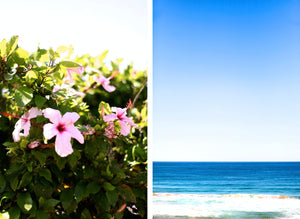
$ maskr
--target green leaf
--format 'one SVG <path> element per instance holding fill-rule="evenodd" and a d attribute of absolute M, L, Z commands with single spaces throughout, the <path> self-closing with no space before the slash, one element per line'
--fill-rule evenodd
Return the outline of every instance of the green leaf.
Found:
<path fill-rule="evenodd" d="M 111 112 L 110 105 L 107 103 L 103 101 L 101 101 L 99 105 L 98 110 L 99 114 L 102 115 L 102 107 L 104 111 L 105 116 L 106 115 L 111 114 Z"/>
<path fill-rule="evenodd" d="M 72 68 L 81 67 L 81 65 L 77 63 L 70 61 L 63 61 L 59 63 L 61 65 L 67 68 Z"/>
<path fill-rule="evenodd" d="M 131 188 L 127 185 L 123 184 L 121 188 L 119 189 L 121 190 L 120 193 L 123 197 L 123 199 L 127 202 L 134 202 L 134 203 L 136 202 L 136 198 Z"/>
<path fill-rule="evenodd" d="M 92 217 L 88 209 L 86 208 L 82 211 L 80 219 L 91 219 Z"/>
<path fill-rule="evenodd" d="M 53 60 L 59 57 L 57 53 L 56 54 L 52 48 L 51 48 L 48 50 L 50 55 L 50 59 Z"/>
<path fill-rule="evenodd" d="M 42 165 L 44 165 L 46 161 L 47 155 L 39 151 L 32 150 L 31 152 L 34 156 L 40 163 Z"/>
<path fill-rule="evenodd" d="M 69 46 L 68 50 L 69 48 L 68 55 L 66 58 L 70 58 L 70 57 L 73 53 L 74 49 L 72 45 L 69 45 Z"/>
<path fill-rule="evenodd" d="M 47 50 L 38 48 L 35 54 L 35 59 L 38 61 L 47 62 L 49 61 L 49 57 L 47 55 L 48 51 Z"/>
<path fill-rule="evenodd" d="M 93 158 L 95 157 L 98 152 L 98 150 L 97 146 L 96 146 L 94 141 L 88 141 L 86 144 L 86 145 L 84 149 L 86 155 L 88 155 L 88 157 Z"/>
<path fill-rule="evenodd" d="M 48 219 L 48 217 L 46 213 L 47 212 L 41 211 L 43 210 L 38 210 L 36 214 L 36 218 L 39 219 Z"/>
<path fill-rule="evenodd" d="M 8 60 L 8 64 L 9 63 L 13 64 L 16 63 L 20 66 L 21 65 L 25 65 L 29 58 L 29 53 L 25 50 L 21 48 L 17 48 L 11 55 Z"/>
<path fill-rule="evenodd" d="M 146 159 L 147 155 L 143 149 L 137 145 L 135 145 L 132 149 L 132 156 L 134 161 L 136 158 L 139 158 L 143 160 Z"/>
<path fill-rule="evenodd" d="M 111 208 L 106 196 L 104 193 L 100 192 L 99 196 L 98 197 L 98 203 L 101 203 L 101 209 L 102 207 L 105 211 L 109 211 L 110 209 Z"/>
<path fill-rule="evenodd" d="M 47 199 L 51 198 L 51 196 L 53 192 L 54 188 L 51 186 L 50 182 L 49 182 L 43 177 L 39 177 L 37 181 L 35 183 L 33 188 L 35 193 L 37 197 L 41 197 L 41 196 Z"/>
<path fill-rule="evenodd" d="M 24 149 L 27 148 L 28 143 L 29 143 L 28 139 L 23 138 L 20 143 L 20 147 Z"/>
<path fill-rule="evenodd" d="M 103 186 L 106 191 L 113 191 L 115 188 L 116 187 L 112 185 L 108 182 L 104 182 Z"/>
<path fill-rule="evenodd" d="M 84 173 L 84 179 L 88 179 L 94 177 L 98 176 L 97 175 L 97 173 L 95 169 L 91 166 L 85 166 Z"/>
<path fill-rule="evenodd" d="M 64 46 L 61 46 L 57 48 L 55 52 L 59 54 L 62 53 L 66 52 L 67 50 L 68 52 L 68 48 Z"/>
<path fill-rule="evenodd" d="M 11 177 L 10 178 L 10 182 L 9 180 L 10 184 L 10 188 L 11 187 L 13 191 L 16 191 L 19 181 L 18 176 L 18 174 L 16 174 Z"/>
<path fill-rule="evenodd" d="M 0 193 L 2 193 L 5 189 L 6 185 L 6 181 L 4 176 L 1 174 L 0 175 Z"/>
<path fill-rule="evenodd" d="M 43 84 L 45 87 L 46 88 L 49 90 L 52 90 L 52 88 L 54 84 L 53 78 L 49 76 L 48 76 L 46 77 L 45 78 Z"/>
<path fill-rule="evenodd" d="M 57 165 L 57 166 L 60 170 L 64 168 L 68 160 L 66 159 L 68 158 L 63 157 L 59 157 L 55 152 L 55 157 Z"/>
<path fill-rule="evenodd" d="M 6 199 L 8 200 L 13 198 L 15 196 L 15 192 L 14 192 L 11 190 L 7 191 L 9 192 L 5 192 L 1 195 L 0 206 L 1 206 L 2 201 Z"/>
<path fill-rule="evenodd" d="M 68 162 L 72 170 L 73 169 L 75 168 L 77 164 L 79 159 L 76 155 L 76 151 L 75 151 L 70 155 L 69 155 L 67 159 L 68 159 Z"/>
<path fill-rule="evenodd" d="M 71 206 L 73 199 L 74 201 L 73 196 L 73 190 L 69 189 L 64 190 L 62 191 L 60 196 L 60 200 L 62 204 L 64 209 L 67 209 Z"/>
<path fill-rule="evenodd" d="M 46 104 L 47 99 L 46 98 L 39 95 L 36 95 L 34 99 L 35 101 L 36 106 L 40 109 L 41 109 L 44 104 L 45 102 Z"/>
<path fill-rule="evenodd" d="M 20 174 L 20 172 L 24 169 L 25 169 L 24 165 L 23 165 L 19 163 L 14 163 L 9 169 L 6 173 L 9 175 L 15 173 L 13 174 L 17 173 L 15 174 Z M 4 145 L 10 147 L 9 144 L 11 142 L 5 142 Z M 12 144 L 11 146 L 15 145 L 13 144 L 15 143 L 11 143 Z"/>
<path fill-rule="evenodd" d="M 0 219 L 9 219 L 9 213 L 7 212 L 2 212 L 4 213 L 0 213 Z"/>
<path fill-rule="evenodd" d="M 75 196 L 75 198 L 78 204 L 82 199 L 83 199 L 87 197 L 88 194 L 86 190 L 87 183 L 86 182 L 82 180 L 83 181 L 81 181 L 76 185 L 74 194 Z"/>
<path fill-rule="evenodd" d="M 111 179 L 113 176 L 112 172 L 110 170 L 109 165 L 107 165 L 106 172 L 107 176 Z"/>
<path fill-rule="evenodd" d="M 25 187 L 27 185 L 31 182 L 32 178 L 32 173 L 28 172 L 26 172 L 22 177 L 22 178 L 18 187 L 19 188 Z"/>
<path fill-rule="evenodd" d="M 31 70 L 27 72 L 25 76 L 25 79 L 28 83 L 32 83 L 34 80 L 38 79 L 38 72 L 35 71 L 35 70 Z"/>
<path fill-rule="evenodd" d="M 106 196 L 109 202 L 112 206 L 115 206 L 118 200 L 118 192 L 115 190 L 111 191 L 107 191 L 106 193 Z"/>
<path fill-rule="evenodd" d="M 98 183 L 94 181 L 95 182 L 90 182 L 87 186 L 86 190 L 88 194 L 95 194 L 100 191 L 100 187 L 101 188 L 99 184 Z"/>
<path fill-rule="evenodd" d="M 18 42 L 19 36 L 16 35 L 12 37 L 11 38 L 7 43 L 6 46 L 6 55 L 8 56 L 16 49 Z"/>
<path fill-rule="evenodd" d="M 14 75 L 14 74 L 7 73 L 5 74 L 4 75 L 5 80 L 9 80 L 8 81 L 13 79 Z"/>
<path fill-rule="evenodd" d="M 50 170 L 46 168 L 41 168 L 39 171 L 39 175 L 43 177 L 50 182 L 52 182 L 52 178 Z"/>
<path fill-rule="evenodd" d="M 45 203 L 45 199 L 41 196 L 38 201 L 39 205 L 39 208 L 43 207 L 44 203 Z"/>
<path fill-rule="evenodd" d="M 43 209 L 53 209 L 56 205 L 60 203 L 60 201 L 55 199 L 48 199 L 47 201 L 46 199 L 43 205 Z"/>
<path fill-rule="evenodd" d="M 39 123 L 43 122 L 47 120 L 48 119 L 43 116 L 37 116 L 36 121 L 38 123 Z"/>
<path fill-rule="evenodd" d="M 15 99 L 17 103 L 18 106 L 21 107 L 25 106 L 26 105 L 32 100 L 33 96 L 33 91 L 34 93 L 33 89 L 23 86 L 24 87 L 20 87 L 16 89 L 15 94 Z"/>
<path fill-rule="evenodd" d="M 30 172 L 32 172 L 32 170 L 33 166 L 32 168 L 33 162 L 31 160 L 27 165 L 27 170 Z"/>
<path fill-rule="evenodd" d="M 3 58 L 5 56 L 6 52 L 6 41 L 7 40 L 3 39 L 0 44 L 0 56 Z"/>
<path fill-rule="evenodd" d="M 105 219 L 110 219 L 114 217 L 111 215 L 111 214 L 105 213 L 103 217 Z"/>
<path fill-rule="evenodd" d="M 17 203 L 19 207 L 20 207 L 22 211 L 27 212 L 31 210 L 29 209 L 31 209 L 33 205 L 33 201 L 29 192 L 25 192 L 27 193 L 19 193 L 17 199 Z"/>
<path fill-rule="evenodd" d="M 12 219 L 19 219 L 20 217 L 21 212 L 19 207 L 15 206 L 11 208 L 10 208 L 8 212 L 9 214 L 9 218 Z"/>
<path fill-rule="evenodd" d="M 98 57 L 101 62 L 105 59 L 105 58 L 107 55 L 109 51 L 107 50 L 106 50 L 99 56 Z"/>

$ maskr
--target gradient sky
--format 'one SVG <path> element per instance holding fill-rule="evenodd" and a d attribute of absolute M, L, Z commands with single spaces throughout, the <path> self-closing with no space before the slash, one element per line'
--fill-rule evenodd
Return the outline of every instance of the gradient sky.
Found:
<path fill-rule="evenodd" d="M 149 51 L 147 48 L 148 41 L 147 24 L 148 15 L 147 0 L 62 0 L 0 0 L 1 18 L 0 42 L 3 38 L 8 39 L 13 35 L 19 35 L 19 45 L 23 48 L 30 51 L 35 51 L 39 42 L 41 48 L 47 48 L 52 47 L 55 49 L 60 46 L 68 46 L 72 44 L 74 48 L 74 53 L 80 55 L 89 53 L 93 56 L 99 55 L 105 50 L 109 50 L 107 58 L 108 62 L 113 59 L 118 58 L 125 58 L 121 67 L 124 67 L 133 61 L 134 67 L 138 70 L 145 70 L 147 67 L 147 62 Z"/>
<path fill-rule="evenodd" d="M 197 161 L 300 161 L 300 0 L 194 0 L 153 0 L 153 136 L 152 160 Z"/>

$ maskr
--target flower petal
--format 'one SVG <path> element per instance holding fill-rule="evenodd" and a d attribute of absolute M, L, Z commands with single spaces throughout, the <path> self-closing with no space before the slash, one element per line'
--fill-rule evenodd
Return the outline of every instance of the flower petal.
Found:
<path fill-rule="evenodd" d="M 52 123 L 56 124 L 60 122 L 62 117 L 61 118 L 61 114 L 59 110 L 57 110 L 50 108 L 46 108 L 43 113 L 44 113 L 44 117 L 48 118 Z"/>
<path fill-rule="evenodd" d="M 126 113 L 127 115 L 126 110 L 128 109 L 124 108 L 112 107 L 111 110 L 117 114 L 118 118 L 121 118 L 126 117 Z"/>
<path fill-rule="evenodd" d="M 15 125 L 15 128 L 12 134 L 14 142 L 18 142 L 20 139 L 20 132 L 23 128 L 22 127 L 22 121 L 24 120 L 20 119 L 19 119 Z"/>
<path fill-rule="evenodd" d="M 20 141 L 20 131 L 22 130 L 19 130 L 15 129 L 12 134 L 14 142 L 16 142 Z"/>
<path fill-rule="evenodd" d="M 41 116 L 42 115 L 42 111 L 40 110 L 36 107 L 32 107 L 28 112 L 27 120 L 28 119 L 36 118 L 37 116 Z"/>
<path fill-rule="evenodd" d="M 121 121 L 119 121 L 121 129 L 121 131 L 120 131 L 123 136 L 127 136 L 130 132 L 130 126 L 128 126 L 125 122 Z"/>
<path fill-rule="evenodd" d="M 72 124 L 76 122 L 80 117 L 78 114 L 79 113 L 73 112 L 68 112 L 64 114 L 62 118 L 61 122 L 66 124 L 67 123 L 72 123 Z"/>
<path fill-rule="evenodd" d="M 111 92 L 115 91 L 116 88 L 114 86 L 106 84 L 102 84 L 103 87 L 106 91 Z"/>
<path fill-rule="evenodd" d="M 59 133 L 59 132 L 54 124 L 50 123 L 46 124 L 43 127 L 43 134 L 46 139 L 50 139 L 52 138 Z"/>
<path fill-rule="evenodd" d="M 24 135 L 26 138 L 29 134 L 30 129 L 31 125 L 30 120 L 29 120 L 24 123 L 22 128 L 24 129 Z"/>
<path fill-rule="evenodd" d="M 125 117 L 121 120 L 125 122 L 126 122 L 130 125 L 135 127 L 139 127 L 133 122 L 132 118 Z"/>
<path fill-rule="evenodd" d="M 105 116 L 104 115 L 103 119 L 105 122 L 112 121 L 119 118 L 117 116 L 116 114 L 110 114 Z"/>
<path fill-rule="evenodd" d="M 74 81 L 72 75 L 72 69 L 68 68 L 70 69 L 66 69 L 67 71 L 67 76 L 69 80 L 70 83 L 73 83 Z"/>
<path fill-rule="evenodd" d="M 31 142 L 28 146 L 28 148 L 33 149 L 41 145 L 41 143 L 37 141 L 35 141 Z"/>
<path fill-rule="evenodd" d="M 117 107 L 111 107 L 111 110 L 116 113 L 118 114 L 118 111 L 120 114 L 120 112 L 124 110 L 124 109 Z"/>
<path fill-rule="evenodd" d="M 60 133 L 56 136 L 55 145 L 55 150 L 58 155 L 62 157 L 65 157 L 72 153 L 73 153 L 73 149 L 70 140 L 71 142 L 71 136 L 66 132 L 62 133 Z"/>
<path fill-rule="evenodd" d="M 73 126 L 69 126 L 66 128 L 66 132 L 68 132 L 69 133 L 71 137 L 75 138 L 76 140 L 82 144 L 84 143 L 84 138 L 80 131 L 75 127 L 72 125 Z"/>

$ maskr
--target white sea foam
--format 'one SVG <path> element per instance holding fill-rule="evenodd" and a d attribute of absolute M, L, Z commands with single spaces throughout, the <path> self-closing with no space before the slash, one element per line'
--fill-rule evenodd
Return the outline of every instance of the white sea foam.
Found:
<path fill-rule="evenodd" d="M 153 197 L 153 215 L 177 216 L 200 217 L 221 217 L 225 215 L 230 217 L 231 216 L 236 218 L 237 215 L 245 215 L 246 218 L 248 214 L 255 213 L 258 215 L 264 216 L 268 215 L 272 218 L 300 218 L 300 199 L 291 197 L 275 195 L 240 194 L 222 195 L 180 194 L 155 193 Z"/>

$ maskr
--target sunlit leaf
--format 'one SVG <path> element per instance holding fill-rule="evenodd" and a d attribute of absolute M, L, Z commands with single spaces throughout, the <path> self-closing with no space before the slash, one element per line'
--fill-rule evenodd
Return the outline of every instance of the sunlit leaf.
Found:
<path fill-rule="evenodd" d="M 23 86 L 24 87 L 20 87 L 16 89 L 15 94 L 15 98 L 18 105 L 18 106 L 22 107 L 26 105 L 32 100 L 33 96 L 33 89 Z"/>

